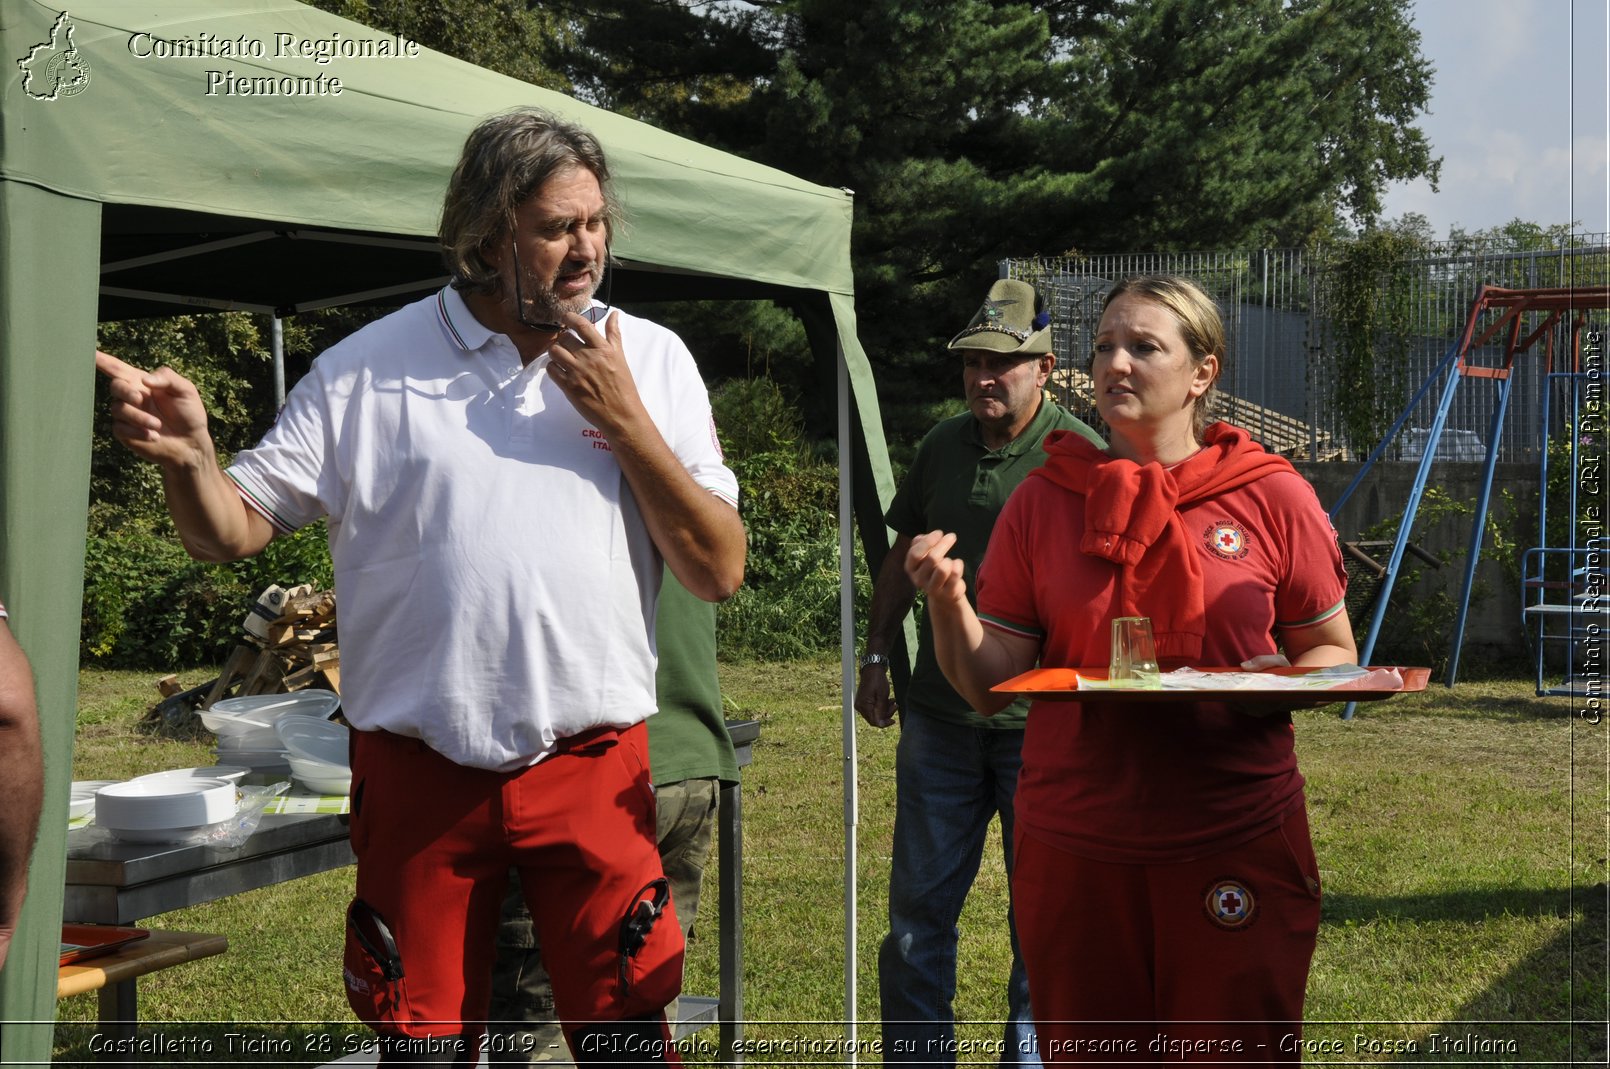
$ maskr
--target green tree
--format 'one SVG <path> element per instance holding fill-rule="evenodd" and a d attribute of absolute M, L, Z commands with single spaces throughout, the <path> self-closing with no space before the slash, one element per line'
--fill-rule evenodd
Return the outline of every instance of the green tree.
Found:
<path fill-rule="evenodd" d="M 1357 225 L 1374 220 L 1387 181 L 1438 173 L 1423 135 L 1411 123 L 1428 102 L 1431 74 L 1402 0 L 1062 0 L 1036 4 L 983 0 L 770 0 L 743 4 L 676 3 L 665 0 L 567 0 L 542 6 L 569 27 L 550 44 L 546 59 L 594 102 L 857 195 L 854 250 L 860 333 L 892 396 L 926 403 L 941 389 L 926 372 L 946 340 L 970 315 L 997 259 L 1082 248 L 1107 250 L 1289 243 L 1332 229 L 1338 216 Z"/>
<path fill-rule="evenodd" d="M 1347 442 L 1361 458 L 1377 445 L 1408 399 L 1407 366 L 1411 338 L 1427 321 L 1427 309 L 1435 307 L 1425 260 L 1428 250 L 1420 217 L 1411 217 L 1398 225 L 1372 228 L 1355 238 L 1319 243 L 1313 251 L 1319 270 L 1320 302 L 1328 329 L 1323 353 L 1328 365 L 1329 402 L 1338 413 Z"/>
<path fill-rule="evenodd" d="M 572 90 L 568 82 L 541 61 L 542 50 L 565 32 L 564 25 L 541 5 L 527 5 L 514 0 L 437 0 L 429 4 L 405 0 L 308 0 L 316 7 L 375 29 L 400 34 L 428 48 L 526 82 L 564 92 Z"/>

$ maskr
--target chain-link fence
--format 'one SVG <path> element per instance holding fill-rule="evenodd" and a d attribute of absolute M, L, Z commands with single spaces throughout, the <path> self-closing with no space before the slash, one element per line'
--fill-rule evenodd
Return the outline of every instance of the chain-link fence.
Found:
<path fill-rule="evenodd" d="M 1065 405 L 1097 426 L 1086 370 L 1103 298 L 1115 281 L 1136 274 L 1169 273 L 1193 278 L 1215 297 L 1225 321 L 1229 351 L 1220 385 L 1226 395 L 1219 416 L 1246 427 L 1267 446 L 1291 456 L 1312 459 L 1361 459 L 1377 442 L 1350 440 L 1337 396 L 1339 344 L 1327 309 L 1326 271 L 1332 269 L 1323 250 L 1267 249 L 1242 252 L 1131 253 L 1002 261 L 1001 275 L 1033 281 L 1048 301 L 1060 364 L 1055 384 Z M 1510 289 L 1610 285 L 1610 245 L 1605 234 L 1589 234 L 1551 248 L 1514 252 L 1470 241 L 1432 243 L 1401 272 L 1400 297 L 1408 312 L 1392 345 L 1402 357 L 1374 386 L 1383 405 L 1395 418 L 1459 338 L 1482 283 Z M 1544 349 L 1541 342 L 1515 361 L 1513 393 L 1500 438 L 1500 460 L 1535 461 L 1540 447 Z M 1497 379 L 1468 379 L 1457 391 L 1437 453 L 1442 459 L 1477 460 L 1485 458 Z M 1439 381 L 1412 412 L 1394 446 L 1394 459 L 1419 459 L 1443 389 Z M 1471 353 L 1469 363 L 1495 365 L 1502 362 L 1502 340 Z M 1562 322 L 1554 346 L 1556 355 L 1570 353 L 1569 324 Z M 1605 309 L 1585 309 L 1590 328 L 1605 329 Z"/>

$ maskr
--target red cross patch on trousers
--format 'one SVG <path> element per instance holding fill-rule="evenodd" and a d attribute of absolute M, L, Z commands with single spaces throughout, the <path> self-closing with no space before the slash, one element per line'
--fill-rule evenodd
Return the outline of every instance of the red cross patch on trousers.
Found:
<path fill-rule="evenodd" d="M 1204 905 L 1208 918 L 1218 927 L 1228 930 L 1241 930 L 1250 925 L 1256 917 L 1257 903 L 1253 892 L 1241 881 L 1230 878 L 1220 878 L 1208 890 L 1204 899 Z"/>

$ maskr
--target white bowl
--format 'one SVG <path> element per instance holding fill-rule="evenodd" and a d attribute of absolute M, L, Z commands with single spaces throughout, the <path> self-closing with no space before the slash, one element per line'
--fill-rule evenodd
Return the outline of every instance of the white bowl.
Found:
<path fill-rule="evenodd" d="M 287 751 L 281 746 L 265 749 L 231 749 L 220 746 L 214 750 L 214 758 L 238 766 L 244 766 L 254 772 L 288 772 Z"/>
<path fill-rule="evenodd" d="M 229 765 L 216 765 L 205 767 L 196 767 L 162 771 L 134 777 L 135 780 L 167 783 L 181 787 L 196 779 L 215 779 L 233 783 L 238 781 L 250 772 L 248 767 Z"/>
<path fill-rule="evenodd" d="M 218 738 L 218 749 L 226 753 L 238 750 L 267 750 L 283 748 L 277 735 L 272 728 L 251 728 L 242 732 L 220 734 Z"/>
<path fill-rule="evenodd" d="M 95 795 L 98 790 L 104 787 L 110 786 L 122 781 L 95 781 L 73 781 L 70 786 L 71 790 L 69 811 L 70 820 L 93 815 Z"/>
<path fill-rule="evenodd" d="M 95 789 L 74 785 L 71 790 L 69 809 L 69 819 L 76 819 L 93 813 L 95 806 Z"/>
<path fill-rule="evenodd" d="M 293 752 L 287 756 L 294 779 L 316 795 L 346 795 L 350 793 L 352 776 L 350 768 L 344 765 L 337 765 L 322 761 L 308 759 Z"/>
<path fill-rule="evenodd" d="M 158 779 L 136 779 L 102 788 L 96 794 L 97 824 L 111 829 L 130 831 L 152 831 L 191 828 L 218 823 L 235 816 L 238 792 L 234 783 L 218 779 L 190 778 L 182 782 Z"/>
<path fill-rule="evenodd" d="M 274 723 L 284 715 L 303 715 L 326 719 L 339 708 L 341 698 L 333 692 L 324 690 L 305 690 L 297 692 L 249 696 L 218 701 L 211 708 L 199 711 L 203 724 L 220 737 L 220 743 L 232 738 L 252 741 L 236 744 L 251 748 L 265 748 L 275 746 L 277 738 L 273 733 Z"/>
<path fill-rule="evenodd" d="M 349 764 L 349 731 L 347 727 L 324 719 L 297 715 L 282 717 L 275 725 L 275 731 L 292 757 L 301 757 L 344 768 Z"/>

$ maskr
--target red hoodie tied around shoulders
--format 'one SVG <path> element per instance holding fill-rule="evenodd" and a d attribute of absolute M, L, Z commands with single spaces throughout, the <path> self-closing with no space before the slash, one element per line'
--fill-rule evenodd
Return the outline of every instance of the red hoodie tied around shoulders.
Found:
<path fill-rule="evenodd" d="M 1055 430 L 1044 441 L 1048 460 L 1027 478 L 1044 478 L 1087 499 L 1080 552 L 1117 563 L 1116 615 L 1150 616 L 1160 658 L 1191 660 L 1199 658 L 1206 624 L 1202 571 L 1178 510 L 1280 472 L 1297 472 L 1286 458 L 1266 452 L 1244 429 L 1220 421 L 1205 428 L 1203 449 L 1169 469 L 1156 462 L 1143 465 L 1106 454 L 1075 433 Z"/>

